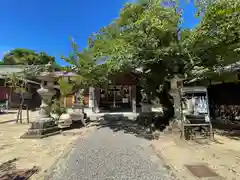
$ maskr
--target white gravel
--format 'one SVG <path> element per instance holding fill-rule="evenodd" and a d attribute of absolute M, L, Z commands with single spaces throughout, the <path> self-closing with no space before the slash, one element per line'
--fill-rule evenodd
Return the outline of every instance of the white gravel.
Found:
<path fill-rule="evenodd" d="M 165 167 L 163 163 L 153 152 L 149 145 L 149 141 L 145 139 L 137 137 L 134 135 L 125 133 L 121 131 L 114 132 L 107 127 L 105 127 L 98 130 L 83 140 L 79 139 L 76 145 L 66 158 L 62 159 L 55 167 L 54 170 L 47 179 L 52 180 L 173 180 L 173 178 Z"/>

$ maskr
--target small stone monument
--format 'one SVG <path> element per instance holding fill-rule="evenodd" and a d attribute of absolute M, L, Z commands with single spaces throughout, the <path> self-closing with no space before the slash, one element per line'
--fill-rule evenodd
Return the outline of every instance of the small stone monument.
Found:
<path fill-rule="evenodd" d="M 84 110 L 83 105 L 83 95 L 84 89 L 80 89 L 80 91 L 79 89 L 75 96 L 75 101 L 73 107 L 73 112 L 70 113 L 70 118 L 71 116 L 72 121 L 81 121 L 81 122 L 84 126 L 86 125 L 85 120 Z"/>
<path fill-rule="evenodd" d="M 180 89 L 182 86 L 182 79 L 177 76 L 175 76 L 171 79 L 170 84 L 171 82 L 171 87 L 170 92 L 169 92 L 173 99 L 174 114 L 174 118 L 172 122 L 171 120 L 171 124 L 170 122 L 172 128 L 177 128 L 177 129 L 181 128 L 181 119 L 182 121 L 181 112 L 181 102 Z"/>
<path fill-rule="evenodd" d="M 50 115 L 50 106 L 52 102 L 52 98 L 55 94 L 54 85 L 55 80 L 54 75 L 50 72 L 43 72 L 45 73 L 41 73 L 38 79 L 42 81 L 41 86 L 41 88 L 37 90 L 42 99 L 42 102 L 40 108 L 39 115 L 36 120 L 32 122 L 31 126 L 28 130 L 21 138 L 42 138 L 55 134 L 59 133 L 59 131 L 58 127 L 55 122 L 54 118 Z"/>
<path fill-rule="evenodd" d="M 59 118 L 58 123 L 58 127 L 61 129 L 67 128 L 71 127 L 72 123 L 72 120 L 70 114 L 66 113 L 62 114 Z"/>
<path fill-rule="evenodd" d="M 151 112 L 151 107 L 152 107 L 150 103 L 149 104 L 149 100 L 145 91 L 143 90 L 141 90 L 142 101 L 141 99 L 142 103 L 141 101 L 142 112 Z"/>

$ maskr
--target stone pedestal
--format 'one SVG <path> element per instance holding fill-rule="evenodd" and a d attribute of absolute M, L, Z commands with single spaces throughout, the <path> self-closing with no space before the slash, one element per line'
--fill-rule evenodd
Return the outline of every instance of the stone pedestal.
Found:
<path fill-rule="evenodd" d="M 86 125 L 85 120 L 85 118 L 86 120 L 85 115 L 82 105 L 80 105 L 76 103 L 75 105 L 74 103 L 73 112 L 70 113 L 71 120 L 74 122 L 78 124 L 80 123 L 84 126 Z"/>
<path fill-rule="evenodd" d="M 60 129 L 69 128 L 72 124 L 72 119 L 70 114 L 62 114 L 59 118 L 58 122 L 58 126 Z"/>
<path fill-rule="evenodd" d="M 39 139 L 53 135 L 60 133 L 59 129 L 56 125 L 54 120 L 50 118 L 44 118 L 40 121 L 32 122 L 31 126 L 28 130 L 21 138 L 30 139 Z"/>
<path fill-rule="evenodd" d="M 37 91 L 42 98 L 42 102 L 40 108 L 39 115 L 36 121 L 32 122 L 31 126 L 28 130 L 21 138 L 42 138 L 56 134 L 60 132 L 58 127 L 55 122 L 54 118 L 50 116 L 50 110 L 49 105 L 51 105 L 52 98 L 55 94 L 55 90 L 53 89 L 54 85 L 54 80 L 55 80 L 51 75 L 50 73 L 44 73 L 38 78 L 42 80 L 42 84 L 41 88 Z"/>

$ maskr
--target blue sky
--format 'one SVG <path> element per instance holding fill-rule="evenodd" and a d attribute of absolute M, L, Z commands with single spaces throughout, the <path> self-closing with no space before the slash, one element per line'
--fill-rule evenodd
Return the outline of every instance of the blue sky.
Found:
<path fill-rule="evenodd" d="M 69 39 L 71 35 L 81 48 L 85 47 L 89 36 L 94 32 L 98 31 L 102 27 L 108 24 L 119 15 L 119 11 L 127 0 L 20 0 L 1 0 L 0 21 L 1 25 L 0 36 L 0 58 L 2 58 L 3 54 L 8 51 L 15 48 L 26 48 L 38 51 L 44 51 L 53 56 L 56 56 L 58 63 L 63 64 L 65 63 L 60 60 L 59 56 L 68 54 L 71 50 Z M 198 22 L 193 15 L 195 10 L 193 4 L 182 3 L 182 7 L 184 11 L 183 17 L 184 19 L 183 27 L 193 28 Z"/>

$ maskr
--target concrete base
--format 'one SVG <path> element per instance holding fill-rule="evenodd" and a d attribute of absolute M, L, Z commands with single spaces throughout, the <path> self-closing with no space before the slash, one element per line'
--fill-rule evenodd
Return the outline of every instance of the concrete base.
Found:
<path fill-rule="evenodd" d="M 60 133 L 60 130 L 56 124 L 53 118 L 43 118 L 39 120 L 38 121 L 32 122 L 31 126 L 26 133 L 21 136 L 20 138 L 29 139 L 39 139 L 50 136 L 55 135 Z"/>
<path fill-rule="evenodd" d="M 80 120 L 84 119 L 84 114 L 79 112 L 73 112 L 69 114 L 71 115 L 70 116 L 73 121 L 82 121 Z"/>
<path fill-rule="evenodd" d="M 68 114 L 62 114 L 59 119 L 57 123 L 59 128 L 61 129 L 68 128 L 72 125 L 72 120 L 70 115 Z"/>

